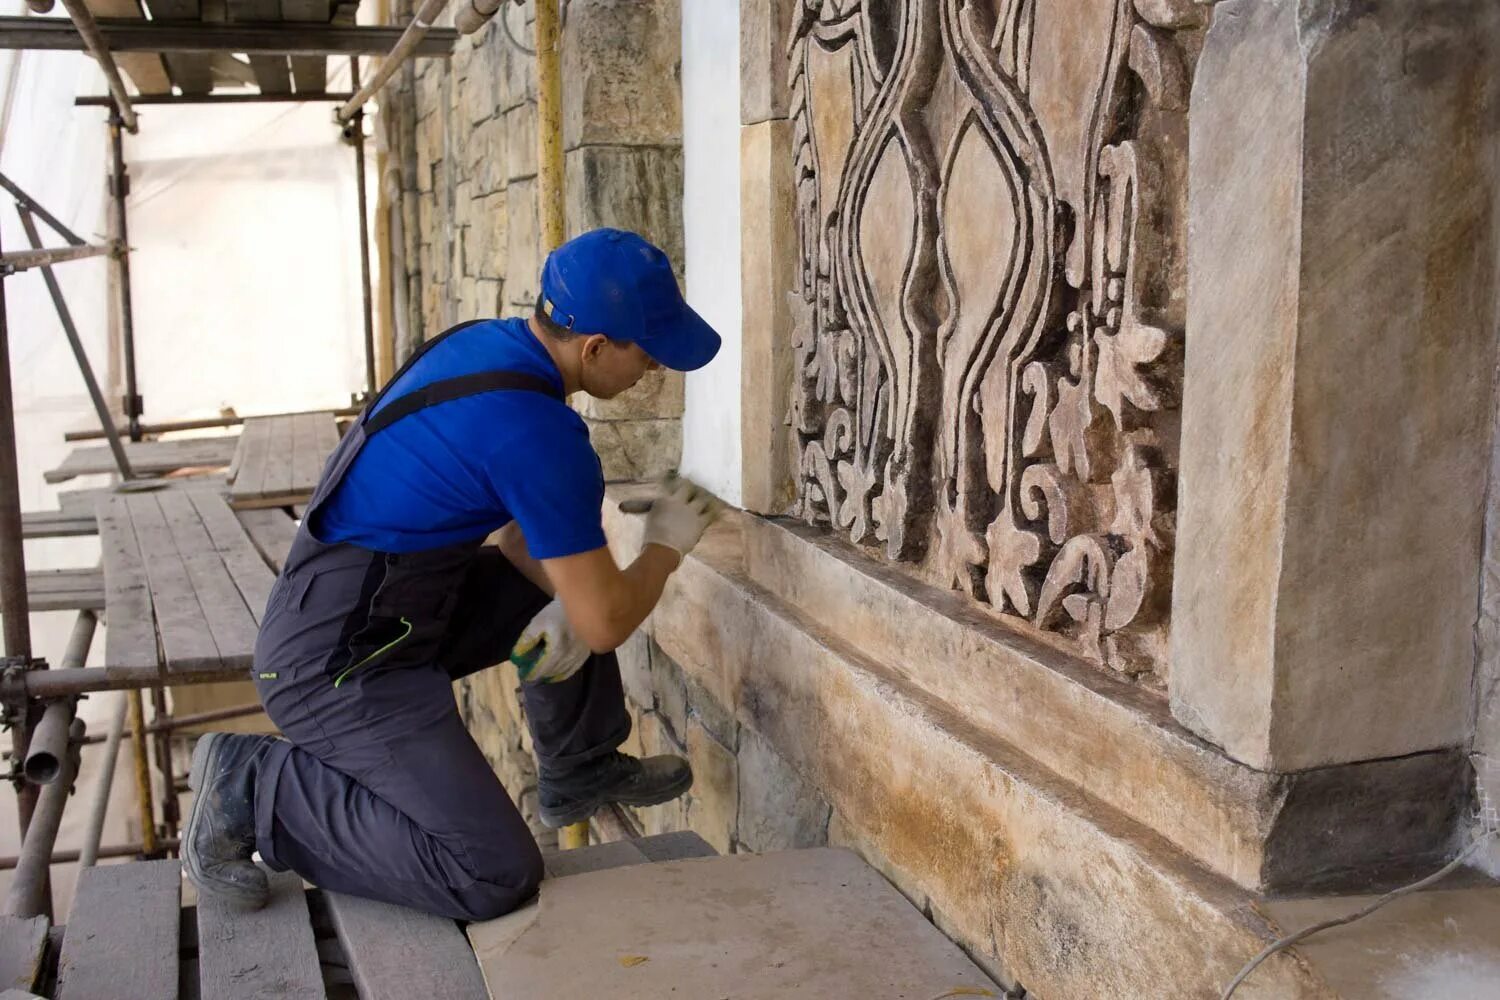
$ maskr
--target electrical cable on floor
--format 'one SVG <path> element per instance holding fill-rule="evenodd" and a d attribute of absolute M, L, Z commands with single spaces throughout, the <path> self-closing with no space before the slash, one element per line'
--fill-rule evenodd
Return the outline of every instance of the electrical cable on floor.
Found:
<path fill-rule="evenodd" d="M 1434 873 L 1418 881 L 1391 891 L 1352 914 L 1324 921 L 1279 939 L 1267 947 L 1247 963 L 1226 987 L 1219 1000 L 1230 1000 L 1236 990 L 1259 965 L 1274 954 L 1319 932 L 1354 922 L 1376 911 L 1399 897 L 1418 891 L 1442 879 L 1461 865 L 1480 848 L 1500 834 L 1500 829 L 1493 829 L 1479 835 L 1456 857 Z"/>

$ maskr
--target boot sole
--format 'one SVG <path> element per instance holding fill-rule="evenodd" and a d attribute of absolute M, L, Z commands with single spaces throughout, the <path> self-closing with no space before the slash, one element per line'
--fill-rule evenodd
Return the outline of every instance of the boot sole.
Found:
<path fill-rule="evenodd" d="M 205 775 L 212 773 L 217 760 L 220 741 L 227 734 L 209 733 L 199 738 L 192 757 L 188 780 L 189 787 L 195 794 L 187 822 L 182 829 L 180 841 L 183 864 L 189 878 L 201 893 L 209 893 L 246 909 L 260 909 L 268 902 L 269 890 L 263 891 L 216 879 L 206 872 L 194 846 L 195 836 L 206 796 L 201 793 Z"/>
<path fill-rule="evenodd" d="M 683 795 L 693 784 L 693 773 L 689 769 L 682 779 L 657 791 L 654 795 L 631 796 L 625 795 L 604 795 L 574 803 L 564 810 L 551 810 L 539 806 L 539 817 L 545 827 L 556 829 L 586 821 L 606 804 L 613 803 L 635 807 L 646 807 L 665 803 Z"/>

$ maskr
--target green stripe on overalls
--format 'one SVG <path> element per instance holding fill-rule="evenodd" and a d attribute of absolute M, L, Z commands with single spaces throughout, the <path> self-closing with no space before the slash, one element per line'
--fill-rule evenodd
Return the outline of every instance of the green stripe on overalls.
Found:
<path fill-rule="evenodd" d="M 350 666 L 337 675 L 334 681 L 334 687 L 339 687 L 346 678 L 363 666 L 384 655 L 408 638 L 412 630 L 412 625 L 408 619 L 403 616 L 400 621 L 405 628 L 405 632 L 357 663 Z"/>

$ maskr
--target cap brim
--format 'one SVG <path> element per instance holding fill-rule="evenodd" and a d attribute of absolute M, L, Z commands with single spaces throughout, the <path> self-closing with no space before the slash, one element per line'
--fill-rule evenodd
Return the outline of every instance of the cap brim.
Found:
<path fill-rule="evenodd" d="M 680 314 L 664 322 L 655 322 L 647 335 L 635 341 L 653 360 L 664 367 L 678 371 L 692 371 L 703 367 L 715 357 L 722 344 L 721 336 L 687 304 L 683 302 Z"/>

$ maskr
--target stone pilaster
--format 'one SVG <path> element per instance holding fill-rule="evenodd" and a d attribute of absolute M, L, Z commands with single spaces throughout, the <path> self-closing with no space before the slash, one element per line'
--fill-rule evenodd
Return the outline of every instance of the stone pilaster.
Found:
<path fill-rule="evenodd" d="M 1495 350 L 1495 191 L 1496 7 L 1481 0 L 1377 0 L 1356 4 L 1319 0 L 1227 0 L 1217 5 L 1196 73 L 1191 105 L 1188 331 L 1169 687 L 1173 714 L 1188 727 L 1255 768 L 1289 771 L 1461 745 L 1469 738 L 1480 547 Z"/>
<path fill-rule="evenodd" d="M 574 0 L 568 7 L 562 46 L 563 111 L 568 235 L 606 226 L 637 231 L 667 252 L 681 281 L 683 264 L 682 185 L 679 3 L 675 0 Z M 589 426 L 608 481 L 656 479 L 677 466 L 681 454 L 683 378 L 679 373 L 662 372 L 651 375 L 622 397 L 605 402 L 580 396 L 573 401 Z"/>
<path fill-rule="evenodd" d="M 746 509 L 761 513 L 785 513 L 795 498 L 793 439 L 787 421 L 794 375 L 792 338 L 795 325 L 792 300 L 798 256 L 791 122 L 788 118 L 785 46 L 793 4 L 788 0 L 740 0 L 741 171 L 742 373 L 741 377 L 742 503 Z"/>

